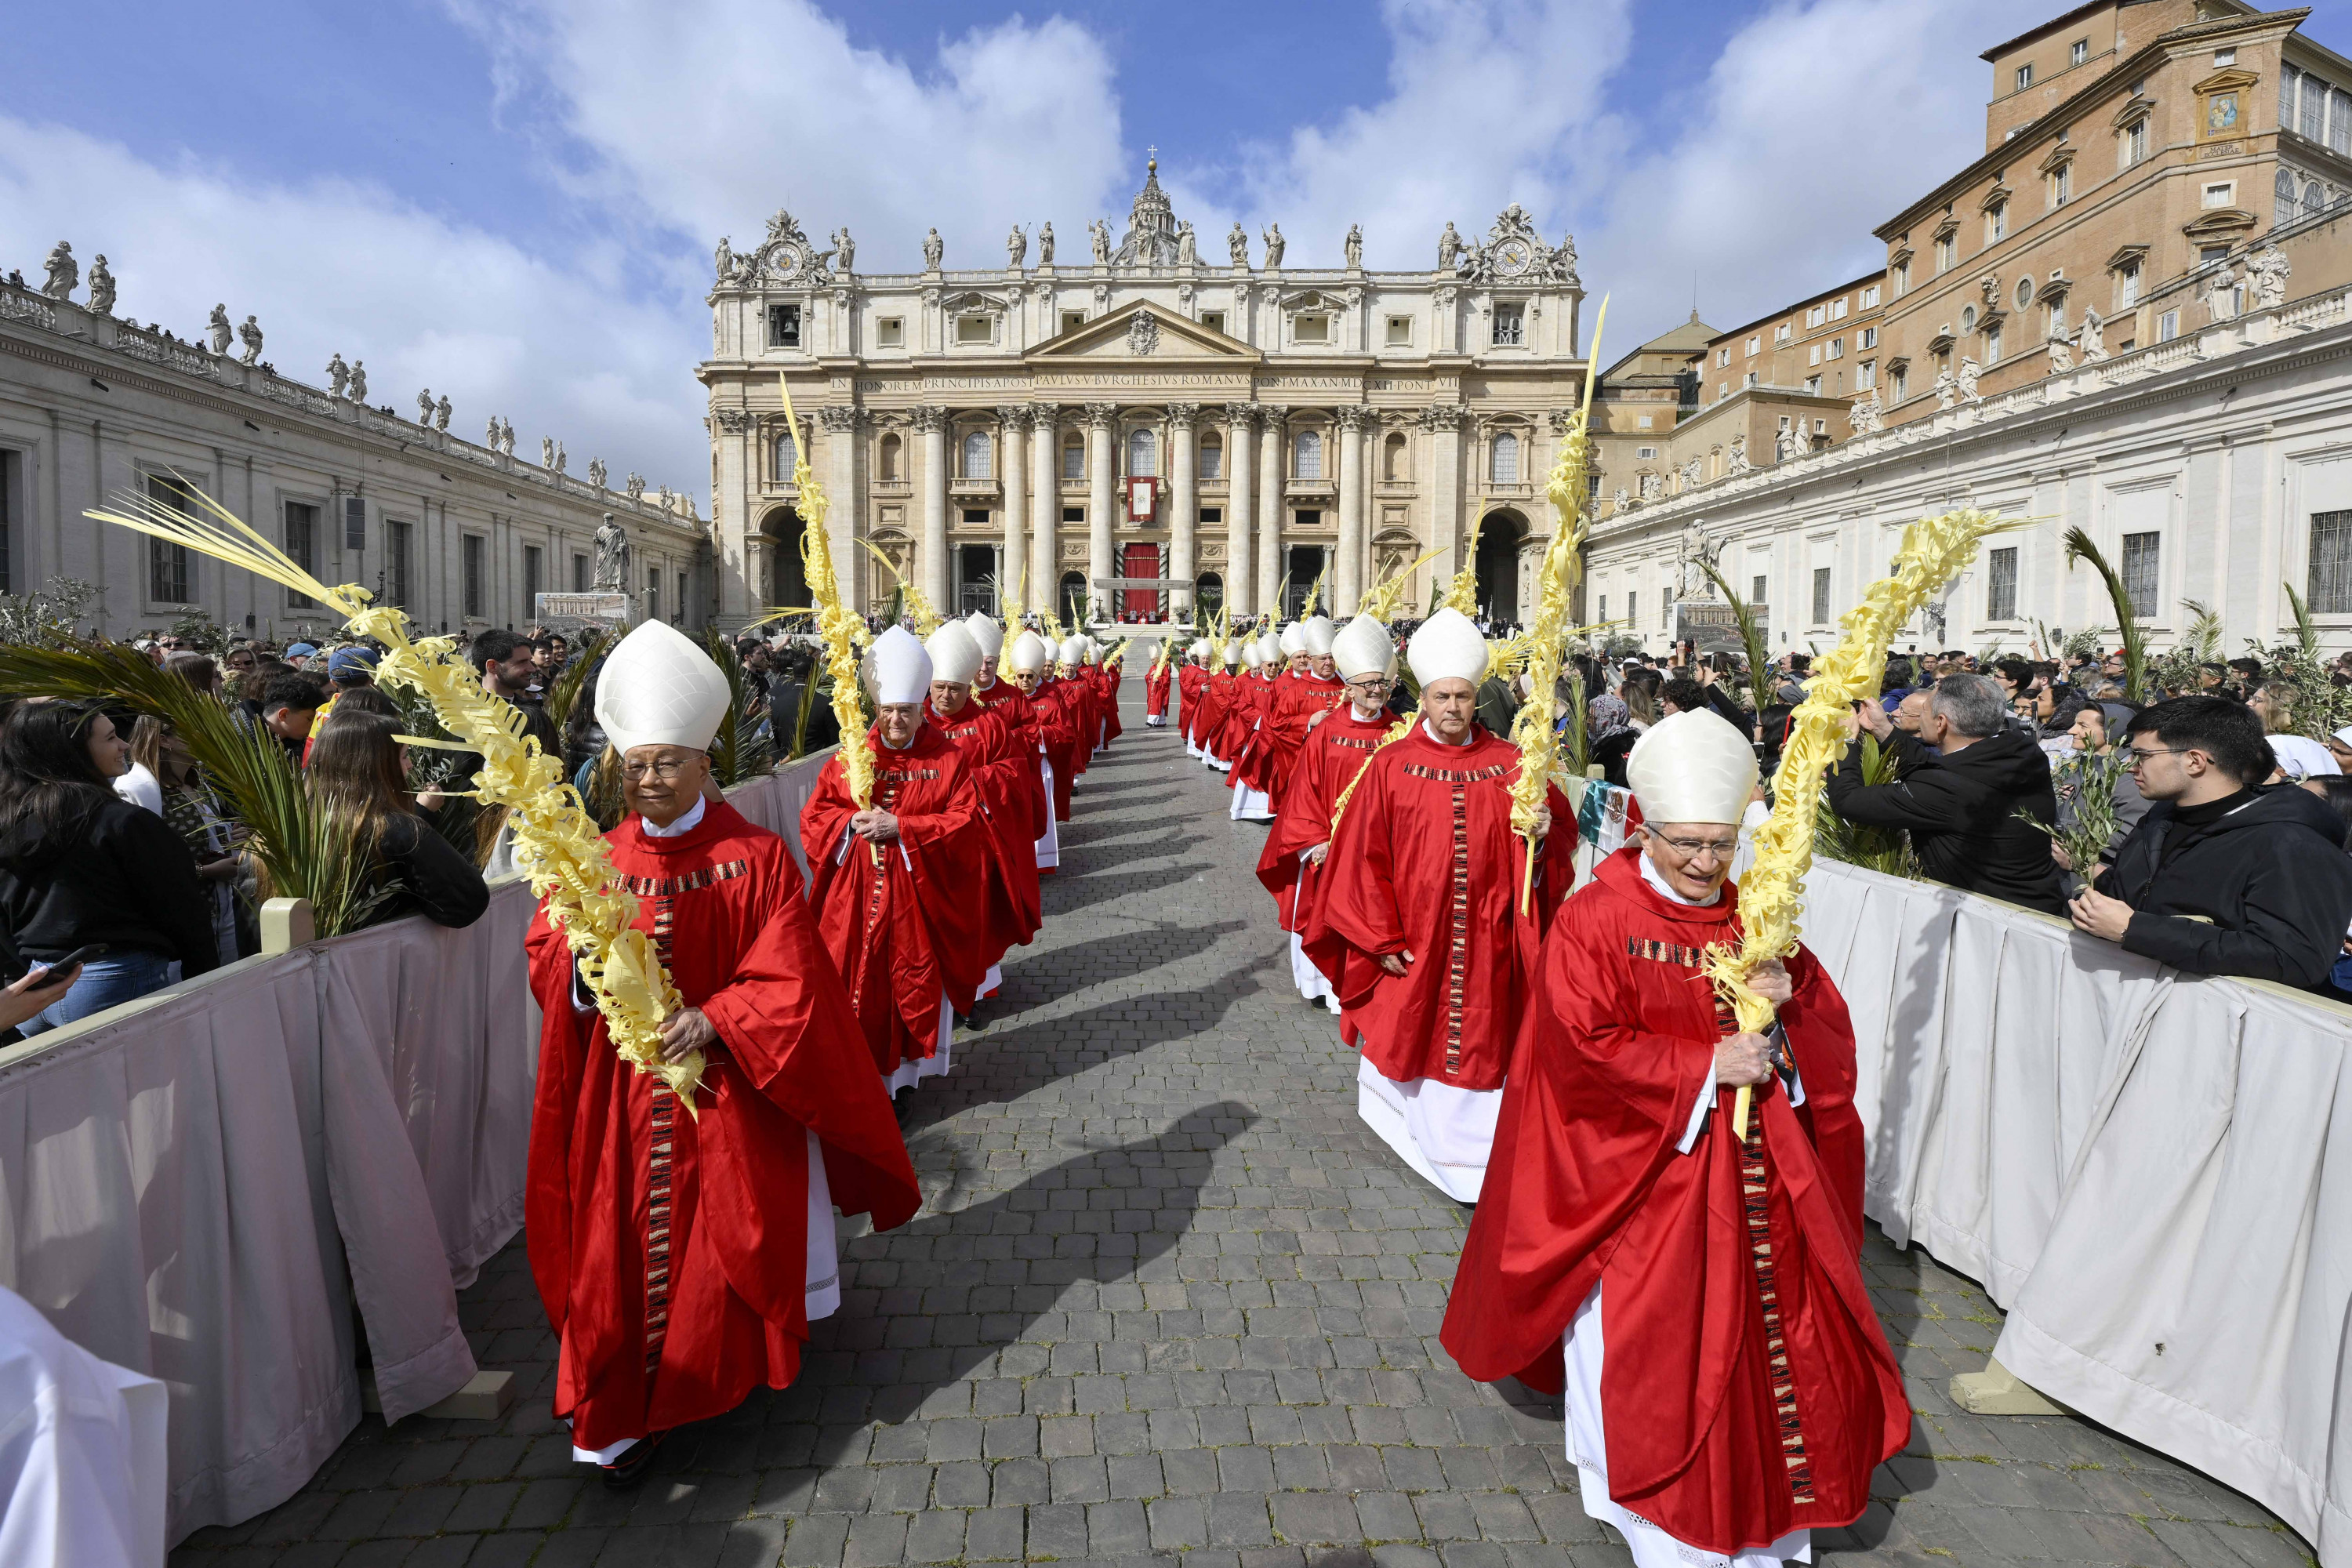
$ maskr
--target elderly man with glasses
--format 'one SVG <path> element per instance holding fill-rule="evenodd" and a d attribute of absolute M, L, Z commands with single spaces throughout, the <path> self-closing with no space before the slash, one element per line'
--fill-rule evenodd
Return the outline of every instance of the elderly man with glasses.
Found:
<path fill-rule="evenodd" d="M 1386 704 L 1393 684 L 1397 653 L 1386 626 L 1370 616 L 1359 616 L 1331 639 L 1317 662 L 1329 664 L 1341 684 L 1342 704 L 1315 711 L 1306 729 L 1255 870 L 1258 879 L 1275 899 L 1281 929 L 1287 933 L 1293 977 L 1304 998 L 1337 1014 L 1341 1008 L 1329 979 L 1305 954 L 1301 940 L 1314 910 L 1319 869 L 1328 852 L 1333 804 L 1361 772 L 1391 727 Z"/>
<path fill-rule="evenodd" d="M 1633 749 L 1627 770 L 1645 819 L 1639 844 L 1608 858 L 1551 924 L 1498 1123 L 1484 1197 L 1467 1237 L 1440 1338 L 1467 1375 L 1565 1393 L 1568 1445 L 1587 1515 L 1618 1530 L 1639 1567 L 1811 1561 L 1810 1531 L 1849 1525 L 1870 1507 L 1872 1472 L 1907 1441 L 1912 1409 L 1860 1272 L 1864 1137 L 1853 1100 L 1857 1055 L 1845 1005 L 1820 963 L 1802 947 L 1750 976 L 1778 1015 L 1768 1033 L 1743 1031 L 1705 973 L 1708 949 L 1738 944 L 1738 892 L 1727 878 L 1759 770 L 1748 741 L 1713 711 L 1696 710 L 1665 717 Z M 1754 1095 L 1745 1129 L 1733 1125 L 1739 1090 Z"/>
<path fill-rule="evenodd" d="M 2352 913 L 2352 858 L 2342 850 L 2342 822 L 2320 797 L 2292 784 L 2264 787 L 2275 765 L 2259 718 L 2241 703 L 2200 694 L 2173 699 L 2144 710 L 2131 721 L 2126 739 L 2132 773 L 2151 806 L 2095 884 L 2068 906 L 2076 929 L 2191 973 L 2245 976 L 2323 991 Z"/>

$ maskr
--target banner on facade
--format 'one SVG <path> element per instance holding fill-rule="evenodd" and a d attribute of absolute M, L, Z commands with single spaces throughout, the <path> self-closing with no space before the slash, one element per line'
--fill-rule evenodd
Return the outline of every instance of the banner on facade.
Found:
<path fill-rule="evenodd" d="M 1194 580 L 1188 579 L 1108 576 L 1091 578 L 1092 586 L 1111 590 L 1131 590 L 1162 592 L 1190 590 L 1195 586 Z"/>
<path fill-rule="evenodd" d="M 624 625 L 632 617 L 628 595 L 620 592 L 562 593 L 541 592 L 535 597 L 534 618 L 541 623 L 574 622 L 613 626 Z"/>
<path fill-rule="evenodd" d="M 1128 517 L 1131 523 L 1143 524 L 1156 521 L 1156 497 L 1159 480 L 1150 477 L 1133 477 L 1126 479 Z"/>

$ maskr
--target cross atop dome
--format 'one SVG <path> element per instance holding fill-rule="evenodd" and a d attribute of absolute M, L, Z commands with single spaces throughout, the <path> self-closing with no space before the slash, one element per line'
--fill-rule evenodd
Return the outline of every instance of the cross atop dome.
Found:
<path fill-rule="evenodd" d="M 1148 147 L 1147 179 L 1132 204 L 1129 227 L 1113 259 L 1119 268 L 1175 266 L 1180 260 L 1180 234 L 1171 204 L 1157 180 L 1156 145 Z"/>

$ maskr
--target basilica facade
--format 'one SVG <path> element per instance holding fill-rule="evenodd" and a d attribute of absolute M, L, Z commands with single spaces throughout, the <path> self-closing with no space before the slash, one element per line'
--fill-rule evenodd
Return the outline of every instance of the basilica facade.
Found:
<path fill-rule="evenodd" d="M 748 253 L 722 240 L 716 259 L 712 356 L 698 371 L 709 392 L 720 624 L 733 626 L 808 601 L 800 554 L 805 507 L 793 477 L 803 449 L 825 496 L 833 561 L 856 604 L 879 608 L 896 586 L 874 550 L 944 611 L 1045 606 L 1129 621 L 1190 616 L 1194 602 L 1254 614 L 1326 581 L 1325 607 L 1348 612 L 1374 584 L 1423 560 L 1403 604 L 1425 606 L 1432 580 L 1452 574 L 1473 519 L 1484 514 L 1476 548 L 1482 598 L 1497 619 L 1517 617 L 1551 524 L 1541 485 L 1584 380 L 1574 242 L 1549 245 L 1515 205 L 1476 239 L 1445 226 L 1425 270 L 1368 271 L 1353 229 L 1339 268 L 1286 267 L 1280 226 L 1202 241 L 1173 213 L 1152 164 L 1118 241 L 1108 221 L 1087 225 L 1076 258 L 1057 258 L 1051 223 L 1010 232 L 1002 266 L 949 269 L 936 229 L 924 240 L 921 273 L 861 275 L 845 229 L 821 249 L 781 210 Z M 802 427 L 785 423 L 784 385 Z"/>

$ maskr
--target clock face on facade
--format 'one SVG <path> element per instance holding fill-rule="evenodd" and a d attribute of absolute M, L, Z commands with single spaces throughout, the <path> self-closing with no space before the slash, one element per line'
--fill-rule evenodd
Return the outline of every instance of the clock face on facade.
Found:
<path fill-rule="evenodd" d="M 1524 271 L 1532 260 L 1532 249 L 1529 244 L 1522 238 L 1513 237 L 1503 241 L 1496 247 L 1496 257 L 1497 269 L 1505 274 L 1516 275 Z"/>
<path fill-rule="evenodd" d="M 768 248 L 766 264 L 770 271 L 780 277 L 789 279 L 797 277 L 807 264 L 808 252 L 805 247 L 791 239 L 777 241 Z"/>

